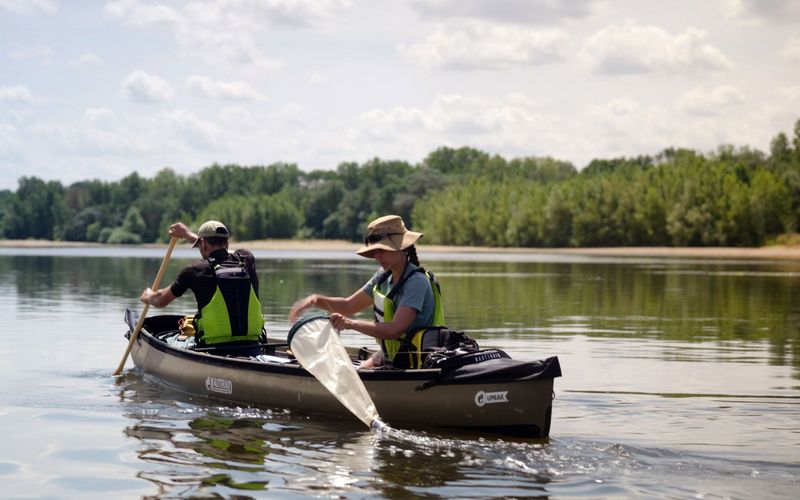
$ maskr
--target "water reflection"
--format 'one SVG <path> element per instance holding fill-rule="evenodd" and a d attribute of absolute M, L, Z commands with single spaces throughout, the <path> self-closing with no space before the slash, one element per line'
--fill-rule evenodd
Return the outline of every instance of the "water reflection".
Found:
<path fill-rule="evenodd" d="M 312 417 L 281 410 L 209 406 L 208 402 L 152 385 L 131 372 L 118 382 L 119 398 L 128 409 L 127 417 L 133 422 L 124 428 L 125 435 L 138 441 L 137 456 L 143 466 L 138 476 L 152 483 L 160 496 L 235 496 L 249 499 L 248 492 L 291 492 L 303 496 L 315 496 L 411 498 L 421 496 L 455 496 L 461 498 L 480 498 L 528 495 L 535 490 L 544 493 L 552 475 L 551 467 L 538 467 L 547 448 L 547 441 L 523 440 L 509 443 L 499 439 L 485 439 L 479 436 L 435 434 L 394 429 L 384 434 L 368 432 L 356 421 Z"/>
<path fill-rule="evenodd" d="M 768 342 L 771 364 L 800 366 L 800 304 L 795 299 L 800 293 L 800 264 L 789 262 L 650 261 L 639 264 L 597 261 L 540 262 L 436 261 L 430 263 L 442 283 L 448 324 L 489 343 L 493 336 L 528 338 L 541 335 L 678 340 L 690 342 L 727 341 Z M 139 291 L 150 283 L 160 264 L 160 257 L 107 257 L 0 255 L 0 281 L 16 301 L 16 310 L 33 314 L 48 309 L 63 308 L 72 301 L 92 301 L 102 307 L 105 302 L 126 300 L 135 305 Z M 374 264 L 363 260 L 292 260 L 267 258 L 259 261 L 263 310 L 277 336 L 283 335 L 288 307 L 297 298 L 313 291 L 336 295 L 348 293 L 362 285 L 374 269 Z M 173 259 L 167 274 L 168 279 L 193 258 L 193 253 Z M 191 310 L 195 305 L 187 293 L 171 308 Z"/>
<path fill-rule="evenodd" d="M 488 258 L 422 259 L 442 280 L 448 323 L 477 336 L 484 345 L 504 348 L 523 360 L 558 354 L 565 376 L 557 380 L 551 440 L 544 442 L 492 439 L 431 429 L 410 433 L 371 434 L 358 421 L 311 416 L 278 408 L 240 408 L 182 394 L 143 379 L 131 371 L 116 381 L 108 378 L 124 348 L 122 317 L 125 306 L 138 306 L 138 292 L 153 281 L 164 250 L 138 253 L 10 253 L 0 248 L 0 311 L 7 320 L 0 357 L 0 422 L 7 429 L 0 468 L 6 495 L 96 498 L 123 496 L 259 498 L 325 496 L 349 498 L 389 497 L 462 498 L 553 496 L 614 497 L 720 497 L 791 498 L 800 477 L 797 461 L 800 377 L 800 303 L 796 302 L 799 266 L 794 263 L 594 259 L 491 262 Z M 288 305 L 309 291 L 342 294 L 358 288 L 374 270 L 371 262 L 355 258 L 314 258 L 269 254 L 259 260 L 264 310 L 274 337 L 285 335 Z M 171 277 L 197 254 L 178 251 L 173 257 L 167 276 Z M 170 311 L 192 310 L 193 298 L 184 296 Z M 344 333 L 343 338 L 365 346 L 364 335 Z"/>

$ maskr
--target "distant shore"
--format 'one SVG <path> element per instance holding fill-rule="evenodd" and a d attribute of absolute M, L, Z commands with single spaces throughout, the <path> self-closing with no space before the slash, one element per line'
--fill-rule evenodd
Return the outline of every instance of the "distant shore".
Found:
<path fill-rule="evenodd" d="M 780 245 L 744 248 L 734 247 L 615 247 L 593 248 L 514 248 L 419 245 L 419 252 L 444 253 L 503 253 L 526 254 L 563 254 L 624 257 L 672 257 L 788 260 L 800 260 L 800 246 L 788 246 Z M 255 250 L 308 251 L 355 251 L 362 245 L 342 240 L 257 240 L 253 241 L 230 242 L 233 246 Z M 85 242 L 71 242 L 28 239 L 30 240 L 0 240 L 0 248 L 27 248 L 112 247 L 117 246 Z M 141 245 L 143 247 L 164 247 L 164 243 L 150 243 Z"/>

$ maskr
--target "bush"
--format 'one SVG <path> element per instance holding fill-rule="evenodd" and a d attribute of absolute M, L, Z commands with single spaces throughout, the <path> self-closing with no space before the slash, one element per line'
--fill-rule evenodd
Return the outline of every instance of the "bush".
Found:
<path fill-rule="evenodd" d="M 110 233 L 106 242 L 109 244 L 141 244 L 141 238 L 139 235 L 131 233 L 120 227 L 112 229 Z"/>

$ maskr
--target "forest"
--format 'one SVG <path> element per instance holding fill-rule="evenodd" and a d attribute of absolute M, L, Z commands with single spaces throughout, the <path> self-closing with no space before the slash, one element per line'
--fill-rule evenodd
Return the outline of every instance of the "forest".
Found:
<path fill-rule="evenodd" d="M 790 135 L 780 132 L 771 141 L 769 154 L 748 147 L 722 146 L 709 153 L 670 148 L 655 155 L 594 160 L 578 171 L 573 164 L 548 157 L 505 158 L 470 148 L 438 148 L 418 164 L 376 158 L 361 164 L 346 162 L 331 170 L 302 171 L 296 164 L 277 163 L 266 166 L 212 165 L 185 177 L 166 167 L 149 179 L 134 172 L 119 181 L 84 180 L 67 186 L 32 176 L 20 177 L 16 191 L 0 190 L 0 239 L 31 239 L 128 244 L 166 241 L 169 224 L 181 220 L 194 228 L 207 219 L 223 220 L 236 240 L 277 239 L 332 239 L 359 240 L 369 219 L 392 212 L 402 216 L 410 228 L 425 233 L 425 244 L 508 247 L 679 246 L 759 246 L 792 239 L 800 222 L 800 119 Z"/>

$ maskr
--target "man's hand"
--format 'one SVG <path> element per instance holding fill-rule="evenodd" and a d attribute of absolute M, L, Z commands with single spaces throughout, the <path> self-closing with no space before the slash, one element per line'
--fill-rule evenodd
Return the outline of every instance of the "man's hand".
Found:
<path fill-rule="evenodd" d="M 151 305 L 158 308 L 163 308 L 170 304 L 176 298 L 172 292 L 170 287 L 154 291 L 148 287 L 141 293 L 140 299 L 143 303 Z"/>
<path fill-rule="evenodd" d="M 146 288 L 142 293 L 140 297 L 140 301 L 146 304 L 153 305 L 153 300 L 158 294 L 150 288 Z"/>
<path fill-rule="evenodd" d="M 193 244 L 198 239 L 197 235 L 188 228 L 185 224 L 181 222 L 176 223 L 171 225 L 169 231 L 170 236 L 184 239 Z"/>

